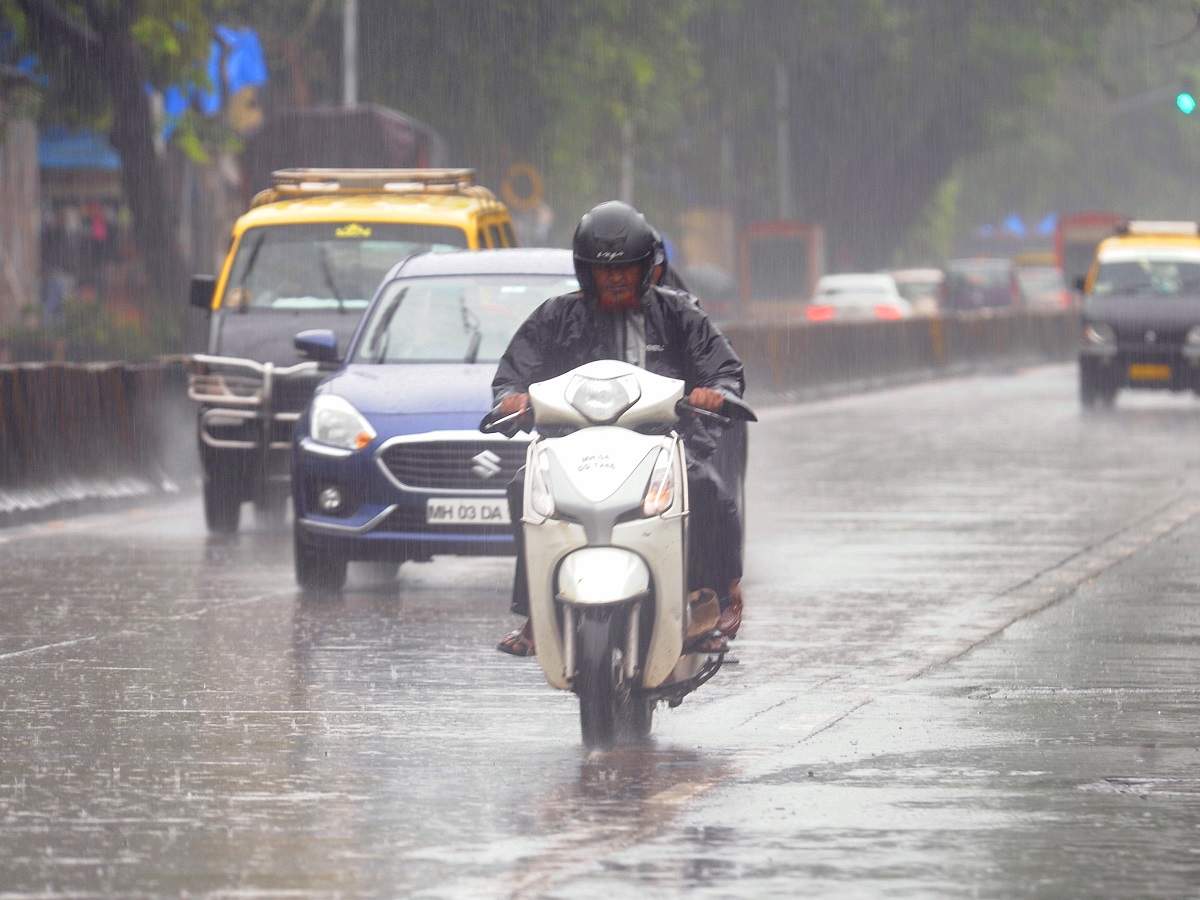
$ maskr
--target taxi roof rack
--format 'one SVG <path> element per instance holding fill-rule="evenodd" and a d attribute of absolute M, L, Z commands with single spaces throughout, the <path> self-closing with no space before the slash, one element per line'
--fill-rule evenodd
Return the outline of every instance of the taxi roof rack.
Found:
<path fill-rule="evenodd" d="M 1200 236 L 1200 222 L 1183 220 L 1178 221 L 1158 220 L 1126 220 L 1116 226 L 1115 233 L 1122 236 L 1129 235 L 1133 236 L 1144 235 L 1168 235 L 1173 236 L 1196 237 Z"/>
<path fill-rule="evenodd" d="M 487 188 L 476 183 L 476 171 L 470 168 L 387 169 L 383 168 L 294 168 L 277 170 L 272 173 L 273 186 L 255 196 L 251 206 L 258 206 L 283 199 L 337 195 L 385 194 L 391 195 L 428 194 L 459 195 L 494 201 L 494 194 Z"/>

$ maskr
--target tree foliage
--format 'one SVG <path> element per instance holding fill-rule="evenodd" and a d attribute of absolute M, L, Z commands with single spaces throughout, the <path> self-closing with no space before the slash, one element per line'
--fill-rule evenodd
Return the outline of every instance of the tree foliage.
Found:
<path fill-rule="evenodd" d="M 1196 33 L 1197 13 L 1190 0 L 1165 0 L 1131 5 L 1116 11 L 1092 50 L 1087 71 L 1071 71 L 1054 86 L 1044 106 L 1032 112 L 1023 131 L 960 162 L 955 175 L 964 186 L 956 212 L 966 232 L 1013 212 L 1032 222 L 1049 213 L 1101 209 L 1152 219 L 1195 218 L 1200 214 L 1200 187 L 1195 174 L 1200 166 L 1200 119 L 1182 116 L 1174 107 L 1174 92 L 1187 76 L 1200 81 L 1200 34 Z"/>
<path fill-rule="evenodd" d="M 740 221 L 773 217 L 777 210 L 775 77 L 781 65 L 791 96 L 787 116 L 797 217 L 826 224 L 836 261 L 863 265 L 883 262 L 909 229 L 928 223 L 931 200 L 946 205 L 947 179 L 967 161 L 1026 132 L 1054 99 L 1061 74 L 1094 69 L 1098 38 L 1119 0 L 569 0 L 360 0 L 360 98 L 403 110 L 437 128 L 449 141 L 456 162 L 475 165 L 493 185 L 511 162 L 528 161 L 541 168 L 563 232 L 586 205 L 617 194 L 624 136 L 633 133 L 637 201 L 668 229 L 688 205 L 730 205 Z M 59 76 L 61 107 L 105 122 L 138 173 L 154 158 L 143 83 L 162 84 L 196 71 L 218 12 L 226 24 L 249 24 L 262 34 L 272 75 L 267 108 L 340 101 L 341 85 L 341 0 L 0 0 L 7 10 L 22 13 L 20 32 Z M 134 203 L 144 246 L 161 246 L 166 223 L 149 212 L 145 195 Z"/>
<path fill-rule="evenodd" d="M 13 22 L 22 46 L 36 53 L 48 80 L 49 99 L 44 108 L 52 118 L 81 121 L 105 128 L 122 161 L 122 185 L 133 216 L 134 230 L 155 293 L 161 301 L 174 300 L 181 290 L 183 262 L 174 237 L 173 204 L 167 192 L 161 156 L 155 145 L 156 125 L 147 88 L 203 78 L 198 66 L 208 53 L 214 4 L 205 0 L 0 0 L 6 20 Z"/>

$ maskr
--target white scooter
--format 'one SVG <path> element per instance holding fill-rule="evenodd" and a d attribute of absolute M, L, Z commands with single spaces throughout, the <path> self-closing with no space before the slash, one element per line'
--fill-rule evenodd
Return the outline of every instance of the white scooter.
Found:
<path fill-rule="evenodd" d="M 725 651 L 689 652 L 690 611 L 687 578 L 688 495 L 684 444 L 675 429 L 681 415 L 709 416 L 727 424 L 733 418 L 754 422 L 754 413 L 738 398 L 728 397 L 722 415 L 699 410 L 683 400 L 684 382 L 654 374 L 620 361 L 591 362 L 554 379 L 529 386 L 536 434 L 526 458 L 523 524 L 531 619 L 539 662 L 550 685 L 578 695 L 583 742 L 589 747 L 605 747 L 622 737 L 645 738 L 651 729 L 654 707 L 663 699 L 673 706 L 717 673 Z M 491 421 L 484 430 L 506 431 L 519 414 Z"/>

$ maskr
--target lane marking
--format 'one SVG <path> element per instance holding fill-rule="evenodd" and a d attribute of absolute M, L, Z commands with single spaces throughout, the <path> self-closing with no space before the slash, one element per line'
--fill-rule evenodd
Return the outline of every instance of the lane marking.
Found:
<path fill-rule="evenodd" d="M 16 651 L 5 653 L 0 653 L 0 660 L 8 660 L 48 650 L 71 646 L 98 640 L 101 636 L 95 635 L 85 637 L 38 646 Z"/>

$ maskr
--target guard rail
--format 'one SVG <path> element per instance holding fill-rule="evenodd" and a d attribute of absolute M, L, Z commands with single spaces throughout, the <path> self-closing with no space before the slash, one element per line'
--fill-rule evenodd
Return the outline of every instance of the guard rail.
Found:
<path fill-rule="evenodd" d="M 193 404 L 189 402 L 185 358 L 164 358 L 151 363 L 35 363 L 0 366 L 0 524 L 23 520 L 23 515 L 77 502 L 169 490 L 194 473 L 196 436 Z M 1080 320 L 1077 312 L 1040 313 L 1020 311 L 889 322 L 730 324 L 723 329 L 747 365 L 747 380 L 754 395 L 802 396 L 866 385 L 899 383 L 941 372 L 958 373 L 985 366 L 1068 359 L 1076 352 Z"/>

